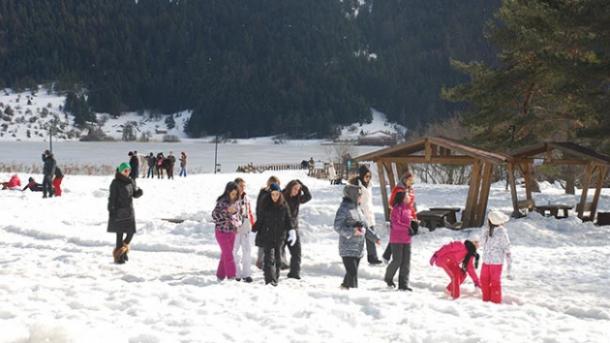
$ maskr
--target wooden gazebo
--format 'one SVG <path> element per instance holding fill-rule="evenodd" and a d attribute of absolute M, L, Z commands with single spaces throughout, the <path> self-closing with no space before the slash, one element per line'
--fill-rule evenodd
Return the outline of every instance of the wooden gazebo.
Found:
<path fill-rule="evenodd" d="M 610 167 L 610 156 L 598 153 L 590 149 L 571 142 L 547 142 L 525 147 L 515 151 L 511 155 L 511 161 L 508 165 L 508 176 L 511 189 L 513 205 L 515 214 L 519 214 L 519 209 L 525 204 L 529 206 L 535 206 L 532 199 L 531 180 L 534 175 L 534 162 L 538 160 L 545 164 L 570 165 L 580 165 L 585 167 L 584 175 L 581 180 L 582 190 L 580 202 L 577 206 L 578 217 L 584 220 L 594 220 L 602 187 Z M 514 175 L 515 171 L 520 171 L 525 178 L 526 194 L 526 199 L 520 201 L 517 196 L 515 179 Z M 586 202 L 589 189 L 592 183 L 596 189 L 591 202 Z M 591 212 L 585 217 L 584 212 Z M 559 158 L 557 153 L 561 153 Z"/>
<path fill-rule="evenodd" d="M 386 175 L 391 189 L 394 188 L 401 175 L 409 168 L 409 164 L 437 164 L 460 165 L 472 165 L 470 184 L 465 208 L 462 214 L 462 227 L 475 227 L 483 225 L 490 191 L 493 169 L 494 165 L 507 165 L 510 159 L 507 155 L 491 152 L 464 144 L 444 137 L 425 137 L 415 141 L 402 144 L 365 154 L 357 157 L 356 161 L 374 161 L 377 165 L 386 220 L 389 220 L 389 210 Z"/>

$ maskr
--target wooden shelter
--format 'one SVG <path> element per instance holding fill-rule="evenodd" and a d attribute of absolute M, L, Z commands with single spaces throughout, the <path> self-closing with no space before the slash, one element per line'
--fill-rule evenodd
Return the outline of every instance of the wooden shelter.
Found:
<path fill-rule="evenodd" d="M 469 190 L 464 211 L 462 215 L 462 227 L 474 227 L 483 225 L 490 191 L 493 169 L 494 165 L 507 165 L 510 159 L 507 155 L 491 152 L 464 144 L 457 141 L 442 137 L 425 137 L 420 139 L 369 153 L 356 157 L 355 161 L 374 161 L 377 165 L 386 220 L 389 220 L 389 200 L 386 186 L 389 182 L 391 190 L 395 187 L 401 175 L 408 170 L 410 164 L 438 164 L 461 165 L 471 165 L 472 167 Z"/>
<path fill-rule="evenodd" d="M 610 156 L 598 153 L 588 148 L 569 142 L 547 142 L 525 147 L 515 151 L 511 155 L 511 161 L 508 165 L 507 171 L 511 189 L 514 213 L 519 215 L 519 209 L 525 206 L 531 207 L 535 206 L 532 197 L 531 182 L 534 176 L 534 161 L 539 160 L 546 164 L 569 165 L 580 165 L 585 167 L 584 175 L 581 181 L 582 187 L 581 199 L 577 207 L 578 217 L 584 220 L 594 220 L 602 186 L 610 167 Z M 520 201 L 517 196 L 515 179 L 514 175 L 515 171 L 521 171 L 525 179 L 526 191 L 526 199 Z M 592 201 L 587 203 L 589 188 L 594 183 L 595 191 Z M 591 213 L 585 217 L 584 212 Z M 555 152 L 562 152 L 560 156 Z"/>

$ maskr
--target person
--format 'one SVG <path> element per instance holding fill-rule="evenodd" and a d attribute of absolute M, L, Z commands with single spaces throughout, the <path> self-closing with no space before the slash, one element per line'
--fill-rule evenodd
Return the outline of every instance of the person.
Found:
<path fill-rule="evenodd" d="M 236 278 L 236 267 L 233 255 L 233 251 L 237 229 L 242 225 L 242 219 L 240 215 L 239 202 L 239 186 L 234 182 L 228 182 L 222 195 L 217 198 L 216 205 L 212 213 L 212 217 L 215 224 L 215 236 L 220 248 L 221 252 L 220 260 L 218 266 L 216 275 L 218 280 L 221 281 L 225 279 L 232 280 Z"/>
<path fill-rule="evenodd" d="M 483 228 L 481 239 L 481 246 L 483 250 L 483 261 L 480 278 L 480 285 L 482 293 L 482 300 L 485 302 L 502 303 L 502 298 L 501 277 L 504 261 L 506 261 L 507 278 L 512 280 L 511 267 L 511 263 L 510 240 L 504 225 L 510 219 L 507 215 L 497 210 L 493 209 L 488 212 L 488 226 Z"/>
<path fill-rule="evenodd" d="M 393 189 L 389 200 L 390 210 L 395 198 L 396 194 L 400 192 L 405 192 L 408 200 L 408 206 L 411 211 L 411 216 L 412 224 L 416 229 L 419 224 L 419 220 L 417 220 L 415 198 L 415 193 L 413 187 L 414 181 L 414 177 L 408 170 L 402 174 L 401 180 Z M 382 256 L 387 263 L 391 258 L 392 251 L 389 242 Z"/>
<path fill-rule="evenodd" d="M 336 183 L 337 176 L 336 172 L 333 161 L 329 162 L 328 171 L 328 178 L 331 185 L 337 184 Z"/>
<path fill-rule="evenodd" d="M 180 165 L 180 170 L 179 177 L 183 177 L 182 176 L 186 177 L 187 175 L 186 164 L 187 166 L 187 155 L 184 153 L 186 152 L 181 152 L 180 159 L 179 157 Z"/>
<path fill-rule="evenodd" d="M 350 179 L 350 184 L 358 186 L 362 188 L 362 202 L 361 206 L 366 218 L 370 230 L 375 232 L 375 218 L 373 206 L 372 181 L 371 183 L 372 174 L 367 165 L 361 165 L 358 169 L 358 176 Z M 380 264 L 383 262 L 378 258 L 376 246 L 374 243 L 367 240 L 366 243 L 367 257 L 368 263 L 374 265 Z"/>
<path fill-rule="evenodd" d="M 43 181 L 42 186 L 43 198 L 53 197 L 52 179 L 55 174 L 56 162 L 52 154 L 49 150 L 45 150 L 42 156 L 43 163 Z"/>
<path fill-rule="evenodd" d="M 309 161 L 308 162 L 308 169 L 309 173 L 308 174 L 309 176 L 313 176 L 315 168 L 315 162 L 313 158 L 314 157 L 310 157 Z"/>
<path fill-rule="evenodd" d="M 42 192 L 43 190 L 43 185 L 34 181 L 33 177 L 29 177 L 28 182 L 24 188 L 21 190 L 24 191 L 30 188 L 30 191 L 35 192 Z"/>
<path fill-rule="evenodd" d="M 129 162 L 131 169 L 131 174 L 129 175 L 132 179 L 136 180 L 139 174 L 139 160 L 137 156 L 137 151 L 131 152 L 131 150 L 128 154 L 129 158 Z"/>
<path fill-rule="evenodd" d="M 450 294 L 453 299 L 460 298 L 460 285 L 466 280 L 466 274 L 468 274 L 474 283 L 475 287 L 480 288 L 480 282 L 476 272 L 480 257 L 477 251 L 479 244 L 478 239 L 473 239 L 462 241 L 455 241 L 444 245 L 434 253 L 430 260 L 430 265 L 433 266 L 435 265 L 444 270 L 450 278 L 450 282 L 445 290 Z"/>
<path fill-rule="evenodd" d="M 408 285 L 410 268 L 411 246 L 411 236 L 410 232 L 411 222 L 411 211 L 407 203 L 408 199 L 405 192 L 398 192 L 395 197 L 392 205 L 391 218 L 390 245 L 392 253 L 392 259 L 386 270 L 385 277 L 385 281 L 388 286 L 393 288 L 397 286 L 392 281 L 398 269 L 399 271 L 399 284 L 398 289 L 412 291 Z"/>
<path fill-rule="evenodd" d="M 162 180 L 163 176 L 164 162 L 165 158 L 162 152 L 161 152 L 157 154 L 156 162 L 156 166 L 157 178 Z"/>
<path fill-rule="evenodd" d="M 247 283 L 252 283 L 251 270 L 252 259 L 251 256 L 251 252 L 250 233 L 254 224 L 254 217 L 252 213 L 250 201 L 245 191 L 246 187 L 246 182 L 241 178 L 237 178 L 233 181 L 238 185 L 238 206 L 240 210 L 240 215 L 242 219 L 242 225 L 238 228 L 234 245 L 233 253 L 236 266 L 236 275 L 237 281 L 242 280 Z"/>
<path fill-rule="evenodd" d="M 135 211 L 133 205 L 133 198 L 140 198 L 143 194 L 142 189 L 137 186 L 135 181 L 129 177 L 131 171 L 131 167 L 129 163 L 123 161 L 116 170 L 115 177 L 112 181 L 109 188 L 108 208 L 109 216 L 107 232 L 116 233 L 116 243 L 113 252 L 114 263 L 122 264 L 129 260 L 128 255 L 130 249 L 130 244 L 136 231 Z"/>
<path fill-rule="evenodd" d="M 269 186 L 270 194 L 262 199 L 261 204 L 261 209 L 257 211 L 257 220 L 254 227 L 256 234 L 255 242 L 257 247 L 263 248 L 263 267 L 265 283 L 276 287 L 279 281 L 281 257 L 280 251 L 283 243 L 288 239 L 290 245 L 296 244 L 296 230 L 292 227 L 293 223 L 290 215 L 290 211 L 278 184 L 274 183 Z"/>
<path fill-rule="evenodd" d="M 361 195 L 362 189 L 358 186 L 347 184 L 343 190 L 343 199 L 335 217 L 334 224 L 334 230 L 340 235 L 339 240 L 339 254 L 342 259 L 346 272 L 340 288 L 346 289 L 358 287 L 358 271 L 359 263 L 364 251 L 364 239 L 371 240 L 379 244 L 379 237 L 373 232 L 367 229 L 367 225 L 365 216 L 360 207 Z"/>
<path fill-rule="evenodd" d="M 146 178 L 154 178 L 154 171 L 156 163 L 156 159 L 153 153 L 151 151 L 150 153 L 146 158 L 148 168 L 146 176 Z"/>
<path fill-rule="evenodd" d="M 300 165 L 301 167 L 301 169 L 308 169 L 308 166 L 309 164 L 307 160 L 302 160 Z"/>
<path fill-rule="evenodd" d="M 12 190 L 18 190 L 21 186 L 21 182 L 19 176 L 15 174 L 11 176 L 11 178 L 6 182 L 1 182 L 2 190 L 7 190 L 5 189 Z"/>
<path fill-rule="evenodd" d="M 303 184 L 300 180 L 296 179 L 289 182 L 283 192 L 284 197 L 290 210 L 292 225 L 296 232 L 296 242 L 287 246 L 291 256 L 288 277 L 289 278 L 300 279 L 301 259 L 301 241 L 298 228 L 299 228 L 299 220 L 298 220 L 300 205 L 304 204 L 310 201 L 312 197 L 308 187 Z M 282 251 L 285 251 L 286 241 L 282 247 Z"/>
<path fill-rule="evenodd" d="M 64 176 L 62 170 L 58 167 L 55 168 L 55 173 L 54 178 L 52 182 L 52 184 L 54 191 L 54 195 L 57 197 L 61 196 L 62 194 L 61 184 Z"/>
<path fill-rule="evenodd" d="M 170 151 L 169 154 L 164 162 L 164 163 L 166 170 L 168 179 L 174 179 L 173 175 L 174 173 L 174 168 L 176 160 L 175 156 L 174 156 L 172 151 Z"/>
<path fill-rule="evenodd" d="M 262 208 L 262 204 L 265 197 L 269 196 L 271 192 L 270 187 L 273 184 L 281 185 L 279 178 L 276 176 L 270 176 L 267 181 L 265 187 L 261 188 L 257 197 L 256 206 L 256 218 L 259 218 L 261 213 L 260 212 Z M 263 263 L 263 247 L 258 249 L 256 265 L 259 269 L 262 269 Z M 282 259 L 282 264 L 286 263 Z"/>

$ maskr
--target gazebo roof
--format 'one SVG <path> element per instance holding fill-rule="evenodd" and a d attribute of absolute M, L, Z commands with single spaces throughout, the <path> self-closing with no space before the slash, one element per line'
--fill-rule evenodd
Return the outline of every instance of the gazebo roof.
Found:
<path fill-rule="evenodd" d="M 500 153 L 491 152 L 486 150 L 468 145 L 462 143 L 448 138 L 442 137 L 428 136 L 409 142 L 382 149 L 361 155 L 355 158 L 358 161 L 376 161 L 382 159 L 395 159 L 407 157 L 424 157 L 419 163 L 437 163 L 442 164 L 450 158 L 454 158 L 458 161 L 469 163 L 475 160 L 482 160 L 496 164 L 503 164 L 509 162 L 510 156 Z M 433 146 L 445 149 L 445 153 L 440 155 L 431 156 L 431 151 Z M 423 152 L 425 154 L 417 154 Z"/>
<path fill-rule="evenodd" d="M 545 142 L 521 148 L 512 152 L 511 157 L 515 159 L 520 159 L 532 157 L 542 153 L 548 152 L 554 150 L 559 150 L 584 160 L 606 165 L 610 165 L 610 156 L 595 151 L 586 147 L 570 142 Z"/>

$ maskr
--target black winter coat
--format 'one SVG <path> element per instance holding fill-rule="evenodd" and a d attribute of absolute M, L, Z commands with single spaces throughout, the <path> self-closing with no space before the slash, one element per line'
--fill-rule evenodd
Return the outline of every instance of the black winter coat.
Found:
<path fill-rule="evenodd" d="M 47 177 L 51 178 L 55 175 L 56 163 L 55 159 L 51 156 L 48 156 L 43 158 L 44 165 L 43 166 L 43 173 L 45 177 Z"/>
<path fill-rule="evenodd" d="M 134 180 L 117 172 L 114 179 L 111 183 L 110 188 L 110 192 L 108 204 L 109 218 L 107 232 L 136 233 L 135 215 L 133 205 L 133 198 L 139 198 L 143 193 L 141 189 L 137 187 Z"/>
<path fill-rule="evenodd" d="M 270 248 L 278 247 L 287 239 L 287 232 L 291 229 L 293 229 L 288 207 L 286 204 L 278 205 L 271 203 L 271 199 L 265 199 L 268 200 L 263 202 L 261 210 L 257 211 L 259 214 L 255 227 L 257 233 L 255 241 L 257 247 Z"/>
<path fill-rule="evenodd" d="M 294 197 L 287 196 L 286 201 L 289 207 L 292 221 L 292 226 L 296 229 L 298 229 L 298 217 L 299 213 L 300 205 L 306 203 L 312 199 L 311 193 L 307 187 L 301 184 L 301 188 L 302 192 L 298 195 Z"/>
<path fill-rule="evenodd" d="M 137 177 L 139 174 L 139 160 L 138 156 L 134 155 L 132 155 L 130 159 L 129 163 L 131 167 L 130 177 Z"/>
<path fill-rule="evenodd" d="M 58 167 L 56 167 L 55 170 L 55 178 L 63 178 L 64 176 L 64 175 L 60 168 Z"/>

